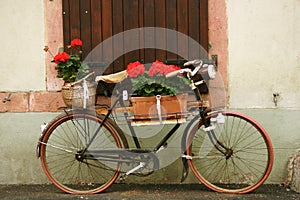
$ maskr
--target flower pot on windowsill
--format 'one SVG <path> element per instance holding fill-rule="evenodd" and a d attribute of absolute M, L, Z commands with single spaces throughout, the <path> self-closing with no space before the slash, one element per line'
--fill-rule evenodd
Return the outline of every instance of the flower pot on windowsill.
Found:
<path fill-rule="evenodd" d="M 84 86 L 83 88 L 82 84 L 77 84 L 73 86 L 72 87 L 72 83 L 66 82 L 62 87 L 62 97 L 64 102 L 67 107 L 84 107 L 85 96 L 84 93 Z M 86 107 L 95 105 L 96 97 L 96 86 L 97 86 L 95 82 L 87 82 L 88 90 L 86 98 Z"/>
<path fill-rule="evenodd" d="M 181 118 L 183 113 L 187 112 L 187 100 L 188 94 L 178 94 L 180 95 L 172 96 L 161 96 L 160 103 L 161 112 L 161 116 L 165 119 L 174 118 Z M 156 96 L 152 96 L 148 97 L 131 97 L 130 100 L 133 108 L 134 118 L 137 119 L 150 119 L 159 118 L 158 114 L 159 115 L 157 107 L 157 100 Z"/>

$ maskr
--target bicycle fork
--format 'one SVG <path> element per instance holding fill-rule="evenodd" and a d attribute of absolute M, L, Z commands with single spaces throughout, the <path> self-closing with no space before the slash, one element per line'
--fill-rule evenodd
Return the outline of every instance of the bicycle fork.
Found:
<path fill-rule="evenodd" d="M 215 128 L 212 123 L 212 120 L 207 120 L 206 116 L 203 110 L 199 110 L 199 114 L 203 123 L 203 124 L 206 127 L 202 128 L 206 133 L 208 136 L 209 140 L 214 147 L 215 148 L 223 155 L 226 157 L 226 161 L 227 160 L 233 155 L 233 151 L 232 149 L 227 147 L 219 140 L 218 139 L 216 134 L 214 130 Z M 192 160 L 193 159 L 192 155 L 188 155 L 186 154 L 186 150 L 187 146 L 185 144 L 188 133 L 189 132 L 185 131 L 184 135 L 182 142 L 183 150 L 182 161 L 183 165 L 183 169 L 182 173 L 181 182 L 183 182 L 186 178 L 188 174 L 189 170 L 188 164 L 188 160 Z M 202 123 L 197 124 L 199 125 L 198 129 L 200 129 L 200 127 L 202 124 Z"/>
<path fill-rule="evenodd" d="M 207 134 L 211 143 L 213 144 L 216 149 L 226 157 L 226 160 L 230 158 L 233 154 L 233 150 L 230 148 L 226 147 L 223 143 L 219 141 L 214 131 L 215 128 L 212 124 L 211 119 L 209 123 L 205 116 L 203 112 L 200 112 L 200 115 L 205 127 L 204 130 Z"/>
<path fill-rule="evenodd" d="M 206 117 L 206 115 L 202 107 L 199 107 L 199 114 L 202 121 L 205 127 L 204 130 L 207 134 L 211 142 L 217 150 L 223 154 L 225 157 L 226 155 L 226 159 L 228 159 L 232 156 L 233 152 L 232 149 L 228 148 L 222 143 L 218 140 L 214 131 L 214 127 L 211 126 L 211 120 L 208 121 Z M 200 102 L 202 101 L 199 89 L 196 86 L 192 80 L 192 84 L 194 84 L 193 89 L 195 96 L 198 102 Z M 199 126 L 198 129 L 200 128 Z M 199 125 L 200 127 L 200 124 Z"/>

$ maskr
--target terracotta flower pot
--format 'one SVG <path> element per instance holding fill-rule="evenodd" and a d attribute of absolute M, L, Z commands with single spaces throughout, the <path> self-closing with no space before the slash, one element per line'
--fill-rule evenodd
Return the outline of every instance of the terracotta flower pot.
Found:
<path fill-rule="evenodd" d="M 160 103 L 161 112 L 161 116 L 165 118 L 176 117 L 180 117 L 182 112 L 183 113 L 187 111 L 187 100 L 188 94 L 179 94 L 181 95 L 171 96 L 161 96 Z M 135 117 L 135 119 L 145 119 L 158 118 L 158 116 L 157 101 L 156 96 L 152 96 L 148 97 L 131 97 L 130 100 L 133 108 L 133 112 Z"/>

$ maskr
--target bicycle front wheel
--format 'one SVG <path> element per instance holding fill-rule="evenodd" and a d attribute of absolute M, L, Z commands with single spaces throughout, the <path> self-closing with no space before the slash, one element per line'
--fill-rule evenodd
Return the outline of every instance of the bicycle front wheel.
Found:
<path fill-rule="evenodd" d="M 196 123 L 191 130 L 188 140 L 188 147 L 186 152 L 189 159 L 188 162 L 192 171 L 199 181 L 203 183 L 207 187 L 215 191 L 220 192 L 239 194 L 247 193 L 252 191 L 259 187 L 266 180 L 270 173 L 273 165 L 274 155 L 272 145 L 269 137 L 263 127 L 255 121 L 244 115 L 233 112 L 222 112 L 225 120 L 221 123 L 216 123 L 215 128 L 211 131 L 204 131 L 204 126 L 201 120 Z M 211 121 L 212 118 L 216 118 L 218 115 L 217 113 L 208 116 L 206 120 Z"/>
<path fill-rule="evenodd" d="M 48 124 L 44 131 L 44 135 L 41 140 L 40 153 L 40 158 L 43 170 L 53 184 L 65 192 L 75 194 L 92 194 L 101 192 L 108 188 L 117 178 L 121 169 L 121 165 L 120 162 L 113 162 L 105 161 L 94 158 L 92 154 L 88 158 L 81 157 L 83 151 L 118 149 L 122 148 L 122 144 L 114 128 L 108 122 L 104 122 L 102 127 L 98 129 L 103 120 L 100 116 L 96 116 L 92 114 L 79 112 L 69 112 L 71 113 L 61 115 Z M 89 144 L 93 137 L 94 137 L 93 141 L 90 146 Z"/>

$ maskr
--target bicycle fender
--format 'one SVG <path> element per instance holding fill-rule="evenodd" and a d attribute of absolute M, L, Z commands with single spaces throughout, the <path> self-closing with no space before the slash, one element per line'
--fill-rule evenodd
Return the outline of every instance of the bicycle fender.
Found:
<path fill-rule="evenodd" d="M 46 125 L 43 129 L 41 134 L 38 140 L 36 148 L 36 155 L 38 159 L 40 156 L 40 150 L 42 143 L 42 141 L 46 132 L 49 127 L 51 127 L 54 122 L 60 118 L 66 115 L 66 113 L 67 115 L 69 111 L 65 111 L 65 113 L 62 113 L 57 116 L 48 123 Z"/>
<path fill-rule="evenodd" d="M 200 117 L 198 116 L 196 116 L 190 121 L 184 130 L 184 132 L 182 136 L 181 143 L 181 147 L 183 155 L 186 155 L 186 150 L 188 147 L 187 143 L 187 139 L 189 132 L 190 126 L 191 128 L 193 124 L 199 120 L 202 120 L 198 118 Z M 187 160 L 188 159 L 184 156 L 182 156 L 182 161 L 183 167 L 181 179 L 181 182 L 184 182 L 187 177 L 189 172 L 189 168 Z"/>

